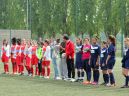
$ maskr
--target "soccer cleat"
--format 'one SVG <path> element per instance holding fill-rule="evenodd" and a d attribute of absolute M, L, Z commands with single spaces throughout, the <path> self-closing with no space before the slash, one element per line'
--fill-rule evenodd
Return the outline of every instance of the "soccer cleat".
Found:
<path fill-rule="evenodd" d="M 79 82 L 80 80 L 81 79 L 76 79 L 75 82 Z"/>
<path fill-rule="evenodd" d="M 43 78 L 48 79 L 51 77 L 47 76 Z"/>
<path fill-rule="evenodd" d="M 108 87 L 112 86 L 108 83 L 104 85 L 107 87 Z"/>
<path fill-rule="evenodd" d="M 115 87 L 116 86 L 115 82 L 114 84 L 111 84 L 110 87 Z"/>
<path fill-rule="evenodd" d="M 101 84 L 99 85 L 106 85 L 106 83 L 104 82 Z"/>
<path fill-rule="evenodd" d="M 89 81 L 85 81 L 81 84 L 86 85 L 88 85 L 92 83 Z"/>
<path fill-rule="evenodd" d="M 98 82 L 93 82 L 90 84 L 94 85 L 98 85 Z"/>
<path fill-rule="evenodd" d="M 129 86 L 123 85 L 125 86 L 120 87 L 123 88 L 129 88 Z"/>
<path fill-rule="evenodd" d="M 55 77 L 55 80 L 61 80 L 61 78 L 59 77 Z"/>
<path fill-rule="evenodd" d="M 65 78 L 64 80 L 66 81 L 70 81 L 72 79 L 70 78 Z"/>
<path fill-rule="evenodd" d="M 77 81 L 73 78 L 69 81 L 73 82 Z"/>

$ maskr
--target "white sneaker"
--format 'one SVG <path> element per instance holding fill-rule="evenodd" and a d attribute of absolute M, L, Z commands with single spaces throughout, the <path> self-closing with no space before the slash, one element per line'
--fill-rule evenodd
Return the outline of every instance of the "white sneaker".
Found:
<path fill-rule="evenodd" d="M 104 85 L 108 87 L 112 86 L 108 83 L 106 84 Z"/>
<path fill-rule="evenodd" d="M 55 77 L 55 80 L 61 80 L 61 78 L 59 77 Z"/>
<path fill-rule="evenodd" d="M 47 76 L 43 78 L 48 79 L 51 77 Z"/>
<path fill-rule="evenodd" d="M 33 75 L 31 74 L 27 75 L 30 77 Z"/>
<path fill-rule="evenodd" d="M 63 80 L 67 81 L 71 81 L 71 78 L 66 78 Z"/>
<path fill-rule="evenodd" d="M 77 80 L 72 78 L 72 79 L 69 81 L 74 82 Z"/>

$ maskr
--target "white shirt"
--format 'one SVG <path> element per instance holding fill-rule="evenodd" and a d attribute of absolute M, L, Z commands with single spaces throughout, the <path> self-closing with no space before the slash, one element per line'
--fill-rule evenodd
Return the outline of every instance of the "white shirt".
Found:
<path fill-rule="evenodd" d="M 1 55 L 2 58 L 3 53 L 6 52 L 6 56 L 9 57 L 10 55 L 10 46 L 9 45 L 5 46 L 2 46 Z"/>
<path fill-rule="evenodd" d="M 30 57 L 31 59 L 32 55 L 32 47 L 30 46 L 31 47 L 26 46 L 25 51 L 24 55 L 25 53 L 25 55 Z"/>
<path fill-rule="evenodd" d="M 51 49 L 49 45 L 48 47 L 47 45 L 46 50 L 44 54 L 45 59 L 46 57 L 46 60 L 51 60 Z"/>

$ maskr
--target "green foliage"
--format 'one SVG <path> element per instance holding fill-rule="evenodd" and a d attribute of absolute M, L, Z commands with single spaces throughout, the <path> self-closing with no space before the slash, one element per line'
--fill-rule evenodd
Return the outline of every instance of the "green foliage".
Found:
<path fill-rule="evenodd" d="M 100 35 L 101 31 L 106 33 L 106 35 L 112 34 L 116 35 L 118 32 L 122 31 L 127 36 L 129 32 L 129 0 L 0 0 L 0 28 L 3 29 L 10 29 L 8 28 L 15 29 L 30 29 L 32 32 L 32 38 L 36 38 L 35 34 L 38 37 L 50 36 L 55 37 L 57 33 L 63 34 L 63 33 L 79 35 L 88 34 L 91 36 L 94 34 L 96 34 Z"/>

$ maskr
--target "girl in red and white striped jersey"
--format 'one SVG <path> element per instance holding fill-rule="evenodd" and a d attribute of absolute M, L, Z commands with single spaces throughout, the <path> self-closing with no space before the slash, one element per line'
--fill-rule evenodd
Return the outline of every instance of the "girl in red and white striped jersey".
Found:
<path fill-rule="evenodd" d="M 7 41 L 6 40 L 5 38 L 3 41 L 3 43 L 1 53 L 1 58 L 4 65 L 4 72 L 6 75 L 9 71 L 8 62 L 9 62 L 10 52 L 10 46 L 9 46 Z"/>
<path fill-rule="evenodd" d="M 34 76 L 34 72 L 37 72 L 35 71 L 37 70 L 34 71 L 34 68 L 35 70 L 38 63 L 38 59 L 36 55 L 37 45 L 35 41 L 33 41 L 32 44 L 32 53 L 31 66 L 31 70 L 32 76 Z"/>
<path fill-rule="evenodd" d="M 13 74 L 17 74 L 17 70 L 16 57 L 16 38 L 15 37 L 13 38 L 12 39 L 11 52 L 11 60 L 12 64 Z"/>
<path fill-rule="evenodd" d="M 32 52 L 32 45 L 30 41 L 29 42 L 28 40 L 27 45 L 25 49 L 25 66 L 28 72 L 29 77 L 31 74 L 31 66 Z"/>

